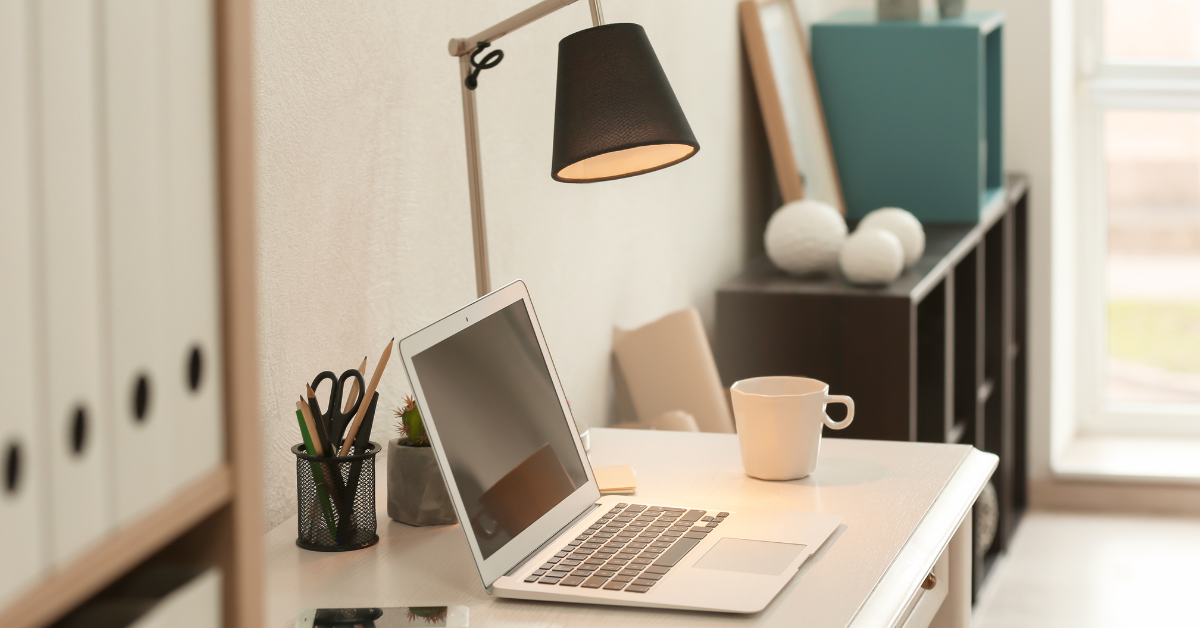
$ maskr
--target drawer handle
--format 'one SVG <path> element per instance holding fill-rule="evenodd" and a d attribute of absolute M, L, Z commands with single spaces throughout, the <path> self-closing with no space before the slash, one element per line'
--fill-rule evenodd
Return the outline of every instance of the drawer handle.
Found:
<path fill-rule="evenodd" d="M 922 588 L 926 590 L 931 590 L 935 588 L 937 584 L 937 579 L 936 574 L 930 573 L 926 578 L 921 585 Z"/>

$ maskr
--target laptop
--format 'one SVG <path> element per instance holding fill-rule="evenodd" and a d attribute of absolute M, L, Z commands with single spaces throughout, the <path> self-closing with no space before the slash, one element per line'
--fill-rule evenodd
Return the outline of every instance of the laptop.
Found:
<path fill-rule="evenodd" d="M 495 596 L 535 600 L 744 613 L 760 612 L 841 524 L 841 516 L 793 511 L 738 509 L 720 503 L 686 504 L 627 496 L 601 496 L 524 282 L 515 281 L 400 341 L 399 348 L 440 468 L 484 586 Z"/>

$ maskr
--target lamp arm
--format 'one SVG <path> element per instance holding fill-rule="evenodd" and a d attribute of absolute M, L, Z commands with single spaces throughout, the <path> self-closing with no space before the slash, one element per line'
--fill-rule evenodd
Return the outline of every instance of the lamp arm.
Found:
<path fill-rule="evenodd" d="M 473 70 L 470 57 L 480 43 L 490 43 L 505 35 L 579 0 L 543 0 L 537 4 L 468 38 L 451 39 L 448 47 L 450 56 L 460 57 L 460 85 L 462 93 L 465 137 L 468 166 L 468 176 L 477 294 L 480 298 L 490 292 L 490 274 L 483 192 L 482 168 L 475 95 L 475 91 L 467 86 L 466 79 Z M 604 23 L 599 0 L 588 0 L 594 27 Z"/>
<path fill-rule="evenodd" d="M 593 22 L 593 26 L 599 26 L 605 23 L 604 21 L 602 9 L 599 0 L 589 0 L 590 10 Z"/>
<path fill-rule="evenodd" d="M 459 56 L 468 55 L 474 51 L 479 43 L 490 43 L 514 31 L 562 8 L 573 4 L 579 0 L 545 0 L 506 19 L 468 38 L 455 38 L 450 40 L 448 48 L 450 56 Z M 588 0 L 592 19 L 594 27 L 604 23 L 600 0 Z"/>
<path fill-rule="evenodd" d="M 460 86 L 463 102 L 463 111 L 471 217 L 477 298 L 490 293 L 490 273 L 482 182 L 481 150 L 478 134 L 478 118 L 476 108 L 475 91 L 466 86 L 466 78 L 473 72 L 469 55 L 459 56 L 460 69 Z"/>

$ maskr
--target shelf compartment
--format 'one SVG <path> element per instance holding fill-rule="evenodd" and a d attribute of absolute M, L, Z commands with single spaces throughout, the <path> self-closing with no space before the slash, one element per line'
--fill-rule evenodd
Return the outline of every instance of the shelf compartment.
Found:
<path fill-rule="evenodd" d="M 216 511 L 229 503 L 232 497 L 232 475 L 228 465 L 222 465 L 183 490 L 140 519 L 104 538 L 99 544 L 72 561 L 54 570 L 43 580 L 24 592 L 0 614 L 0 625 L 9 628 L 35 628 L 49 624 L 72 610 L 135 566 L 172 542 Z"/>
<path fill-rule="evenodd" d="M 953 308 L 955 287 L 954 274 L 948 274 L 916 307 L 916 324 L 917 328 L 916 345 L 916 440 L 926 442 L 947 442 L 953 421 L 954 353 L 955 313 Z"/>
<path fill-rule="evenodd" d="M 965 420 L 965 432 L 960 442 L 981 448 L 980 439 L 982 419 L 977 399 L 978 392 L 983 380 L 983 362 L 982 358 L 984 326 L 983 277 L 983 252 L 979 243 L 955 268 L 953 274 L 956 286 L 955 302 L 954 371 L 954 391 L 953 400 L 954 416 Z"/>

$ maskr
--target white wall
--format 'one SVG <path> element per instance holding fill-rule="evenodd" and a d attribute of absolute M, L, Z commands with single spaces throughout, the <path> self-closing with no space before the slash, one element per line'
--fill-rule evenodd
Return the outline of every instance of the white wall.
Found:
<path fill-rule="evenodd" d="M 336 3 L 259 0 L 256 4 L 262 387 L 266 524 L 271 527 L 294 512 L 295 466 L 288 450 L 298 439 L 293 406 L 304 384 L 320 371 L 352 368 L 367 354 L 372 365 L 387 338 L 405 336 L 475 297 L 457 64 L 445 49 L 450 36 L 467 36 L 530 5 L 533 0 L 360 0 Z M 592 425 L 613 420 L 609 351 L 612 326 L 634 326 L 684 306 L 697 305 L 711 329 L 714 289 L 760 249 L 761 229 L 776 197 L 758 112 L 741 47 L 735 0 L 607 0 L 604 9 L 609 22 L 632 21 L 645 26 L 703 149 L 685 164 L 643 177 L 586 186 L 553 183 L 549 176 L 557 44 L 561 37 L 590 25 L 583 1 L 501 40 L 505 62 L 482 75 L 479 101 L 493 286 L 523 277 L 529 287 L 575 414 Z M 1006 90 L 1008 166 L 1030 172 L 1034 191 L 1035 269 L 1045 262 L 1052 173 L 1050 158 L 1049 8 L 1045 0 L 972 0 L 971 8 L 998 7 L 1008 10 Z M 1034 303 L 1034 442 L 1049 431 L 1046 357 L 1049 281 L 1035 272 Z M 381 443 L 393 435 L 391 411 L 409 391 L 400 363 L 394 359 L 380 388 L 382 404 L 373 438 Z M 845 8 L 873 6 L 872 0 L 795 0 L 807 23 Z"/>

